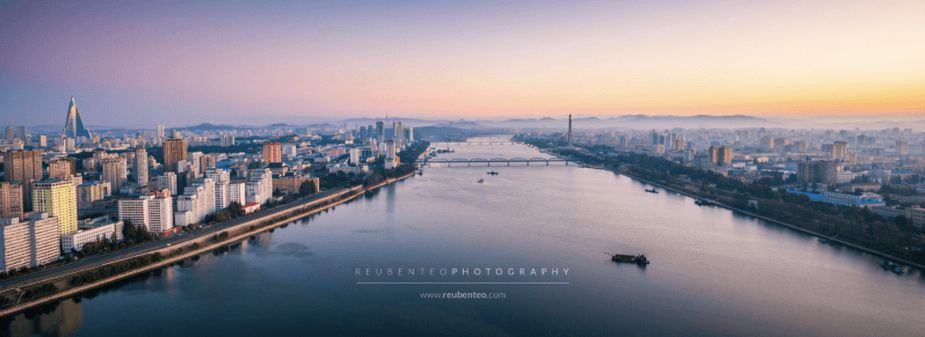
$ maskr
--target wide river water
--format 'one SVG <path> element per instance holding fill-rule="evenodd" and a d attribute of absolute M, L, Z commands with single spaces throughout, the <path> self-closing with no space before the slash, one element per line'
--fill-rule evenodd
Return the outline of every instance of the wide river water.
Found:
<path fill-rule="evenodd" d="M 925 332 L 925 278 L 916 270 L 898 276 L 877 266 L 881 259 L 848 248 L 821 243 L 813 237 L 721 209 L 694 205 L 694 200 L 665 191 L 658 194 L 644 192 L 644 183 L 606 171 L 556 163 L 490 167 L 434 164 L 419 175 L 332 210 L 245 241 L 227 252 L 211 254 L 115 285 L 77 300 L 67 300 L 41 313 L 19 314 L 0 333 L 15 336 L 169 336 L 192 335 L 254 336 L 606 336 L 629 335 L 712 336 L 922 336 Z M 439 158 L 543 157 L 547 156 L 523 145 L 449 145 L 456 151 Z M 645 253 L 652 262 L 647 268 L 611 262 L 602 252 Z M 458 292 L 486 298 L 423 298 Z"/>

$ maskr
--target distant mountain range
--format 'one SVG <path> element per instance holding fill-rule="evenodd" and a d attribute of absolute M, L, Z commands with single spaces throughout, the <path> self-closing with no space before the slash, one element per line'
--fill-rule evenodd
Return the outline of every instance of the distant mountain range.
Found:
<path fill-rule="evenodd" d="M 708 115 L 681 116 L 669 115 L 659 116 L 641 115 L 626 115 L 610 117 L 572 117 L 573 128 L 673 128 L 677 127 L 684 128 L 718 128 L 741 127 L 772 127 L 776 125 L 775 121 L 757 117 L 742 115 L 724 115 L 720 116 Z M 499 121 L 478 121 L 483 125 L 493 127 L 520 128 L 563 128 L 567 126 L 567 118 L 558 118 L 544 117 L 531 119 L 511 119 Z"/>
<path fill-rule="evenodd" d="M 910 127 L 917 130 L 925 130 L 925 121 L 912 119 L 896 120 L 874 117 L 840 117 L 792 118 L 765 118 L 746 115 L 650 115 L 634 114 L 618 116 L 582 116 L 573 118 L 573 128 L 616 128 L 639 129 L 702 128 L 747 128 L 756 127 L 801 129 L 805 128 L 860 129 L 879 129 L 897 127 L 903 128 Z M 360 126 L 375 125 L 377 121 L 384 120 L 387 128 L 392 128 L 392 122 L 399 121 L 405 126 L 418 128 L 426 126 L 443 129 L 451 128 L 465 130 L 506 129 L 560 129 L 568 127 L 567 117 L 514 118 L 501 120 L 485 119 L 462 119 L 456 120 L 391 117 L 387 120 L 376 118 L 353 118 L 315 121 L 306 124 L 286 123 L 276 123 L 264 125 L 236 125 L 213 123 L 204 123 L 181 127 L 167 127 L 168 132 L 173 129 L 190 132 L 208 132 L 271 128 L 297 128 L 332 129 L 346 127 L 350 129 Z M 91 132 L 124 132 L 128 134 L 154 129 L 153 125 L 149 127 L 138 126 L 132 127 L 110 127 L 92 124 L 89 128 Z M 37 125 L 29 127 L 30 132 L 59 135 L 63 126 L 53 125 Z"/>

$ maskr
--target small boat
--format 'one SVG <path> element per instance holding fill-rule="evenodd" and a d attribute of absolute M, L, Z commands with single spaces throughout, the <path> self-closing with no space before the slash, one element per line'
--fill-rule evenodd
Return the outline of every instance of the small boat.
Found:
<path fill-rule="evenodd" d="M 484 183 L 484 179 L 482 178 L 477 181 L 479 183 Z"/>
<path fill-rule="evenodd" d="M 423 174 L 423 170 L 419 170 L 418 173 L 419 176 L 422 176 Z"/>
<path fill-rule="evenodd" d="M 647 188 L 646 187 L 645 192 L 658 194 L 659 192 L 654 188 Z"/>
<path fill-rule="evenodd" d="M 499 174 L 497 171 L 490 171 L 486 172 L 486 174 L 496 176 Z"/>
<path fill-rule="evenodd" d="M 608 253 L 604 252 L 611 257 L 611 261 L 618 263 L 633 263 L 641 267 L 647 266 L 650 262 L 644 254 L 635 255 L 615 254 Z"/>
<path fill-rule="evenodd" d="M 886 261 L 880 264 L 883 269 L 889 271 L 893 272 L 898 275 L 902 275 L 904 272 L 902 266 L 891 261 Z"/>

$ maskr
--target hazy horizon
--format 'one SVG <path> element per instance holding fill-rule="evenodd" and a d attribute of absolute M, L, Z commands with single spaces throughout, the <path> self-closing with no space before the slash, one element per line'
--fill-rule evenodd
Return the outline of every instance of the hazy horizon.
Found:
<path fill-rule="evenodd" d="M 391 115 L 409 118 L 459 120 L 580 116 L 659 115 L 745 115 L 778 119 L 816 117 L 833 118 L 909 119 L 925 112 L 925 45 L 921 45 L 925 3 L 912 1 L 876 2 L 681 2 L 494 2 L 436 3 L 421 1 L 394 3 L 351 1 L 259 4 L 244 2 L 80 2 L 50 3 L 9 1 L 0 6 L 0 124 L 51 125 L 63 123 L 69 97 L 75 95 L 85 120 L 90 125 L 270 124 L 276 122 L 319 121 Z"/>

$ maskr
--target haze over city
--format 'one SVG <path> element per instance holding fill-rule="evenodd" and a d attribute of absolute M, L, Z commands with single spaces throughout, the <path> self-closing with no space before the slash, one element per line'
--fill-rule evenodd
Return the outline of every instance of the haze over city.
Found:
<path fill-rule="evenodd" d="M 417 118 L 458 119 L 580 116 L 738 114 L 775 118 L 834 117 L 911 118 L 925 109 L 925 32 L 925 1 L 849 1 L 705 2 L 673 1 L 646 3 L 632 1 L 570 2 L 541 1 L 521 2 L 470 1 L 457 3 L 422 1 L 400 2 L 334 1 L 277 3 L 269 7 L 257 2 L 200 1 L 118 2 L 9 2 L 0 6 L 0 123 L 59 125 L 69 97 L 76 95 L 91 125 L 131 126 L 159 124 L 184 125 L 203 122 L 251 124 L 392 115 Z"/>
<path fill-rule="evenodd" d="M 207 0 L 41 1 L 0 0 L 0 336 L 504 336 L 921 336 L 925 328 L 925 43 L 925 1 L 784 0 L 772 1 L 331 0 L 271 1 Z"/>

